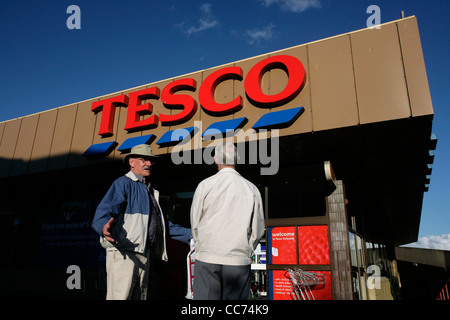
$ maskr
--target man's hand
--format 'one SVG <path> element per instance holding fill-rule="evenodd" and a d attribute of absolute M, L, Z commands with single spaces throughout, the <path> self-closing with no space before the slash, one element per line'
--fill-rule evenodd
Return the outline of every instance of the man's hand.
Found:
<path fill-rule="evenodd" d="M 119 244 L 118 243 L 112 236 L 110 231 L 114 222 L 114 218 L 111 218 L 104 226 L 102 230 L 103 237 L 110 242 L 115 245 Z"/>

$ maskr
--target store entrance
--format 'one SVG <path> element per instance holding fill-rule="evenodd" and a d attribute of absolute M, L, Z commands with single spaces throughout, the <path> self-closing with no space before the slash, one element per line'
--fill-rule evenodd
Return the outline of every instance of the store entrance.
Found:
<path fill-rule="evenodd" d="M 311 165 L 297 165 L 281 167 L 278 174 L 273 176 L 260 176 L 258 166 L 237 166 L 237 172 L 257 186 L 263 199 L 267 230 L 272 231 L 274 226 L 298 226 L 304 223 L 305 219 L 316 224 L 327 224 L 326 197 L 333 189 L 324 177 L 323 170 L 323 163 Z M 190 210 L 195 190 L 198 184 L 204 179 L 218 172 L 214 165 L 171 166 L 170 161 L 166 161 L 167 167 L 160 171 L 170 175 L 171 178 L 154 175 L 156 186 L 161 192 L 161 204 L 172 222 L 190 229 Z M 159 286 L 164 295 L 172 299 L 185 296 L 187 287 L 187 265 L 186 258 L 189 251 L 189 247 L 176 241 L 171 241 L 169 245 L 169 262 L 165 263 L 163 280 L 165 284 Z M 269 281 L 268 259 L 271 252 L 266 233 L 256 250 L 252 264 L 252 293 L 253 299 L 269 299 Z M 328 236 L 326 228 L 321 228 L 325 230 L 323 236 L 328 244 Z M 298 264 L 298 257 L 294 255 L 294 264 Z M 306 228 L 300 228 L 301 233 Z M 280 268 L 271 266 L 270 268 L 278 269 Z"/>

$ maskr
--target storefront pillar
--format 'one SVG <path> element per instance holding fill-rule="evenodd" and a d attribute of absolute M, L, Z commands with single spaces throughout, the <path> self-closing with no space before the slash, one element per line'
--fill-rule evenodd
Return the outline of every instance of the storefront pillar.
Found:
<path fill-rule="evenodd" d="M 331 273 L 333 293 L 333 299 L 338 300 L 353 300 L 352 284 L 348 230 L 346 206 L 346 202 L 344 186 L 342 181 L 335 181 L 336 189 L 330 196 L 326 197 L 327 215 L 329 220 L 328 224 L 330 241 L 330 257 Z"/>

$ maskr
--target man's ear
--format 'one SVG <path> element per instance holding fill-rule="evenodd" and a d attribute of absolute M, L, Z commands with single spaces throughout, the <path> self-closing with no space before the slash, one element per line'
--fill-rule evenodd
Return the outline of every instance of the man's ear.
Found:
<path fill-rule="evenodd" d="M 134 167 L 134 163 L 135 159 L 131 157 L 127 160 L 129 161 L 130 168 L 133 168 Z"/>
<path fill-rule="evenodd" d="M 217 156 L 215 155 L 214 155 L 214 160 L 216 165 L 220 164 L 218 162 Z"/>

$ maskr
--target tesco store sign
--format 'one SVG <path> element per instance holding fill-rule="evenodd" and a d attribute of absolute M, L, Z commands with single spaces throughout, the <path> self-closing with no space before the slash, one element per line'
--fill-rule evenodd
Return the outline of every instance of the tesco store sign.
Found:
<path fill-rule="evenodd" d="M 302 90 L 305 80 L 305 70 L 301 61 L 290 55 L 279 55 L 267 58 L 254 65 L 244 77 L 242 68 L 238 66 L 221 68 L 208 76 L 199 87 L 193 78 L 185 78 L 174 81 L 162 88 L 155 86 L 126 94 L 120 95 L 94 102 L 91 110 L 96 113 L 102 111 L 100 127 L 98 134 L 102 136 L 108 136 L 113 135 L 113 126 L 115 115 L 115 108 L 119 106 L 127 107 L 127 115 L 125 128 L 128 132 L 154 128 L 160 124 L 165 125 L 172 125 L 186 122 L 194 116 L 198 108 L 198 104 L 210 114 L 221 116 L 239 111 L 243 106 L 243 99 L 241 95 L 226 103 L 217 103 L 214 98 L 215 89 L 222 82 L 229 79 L 234 79 L 242 81 L 248 98 L 254 105 L 266 107 L 275 107 L 285 104 L 295 98 Z M 261 85 L 261 79 L 266 72 L 274 68 L 281 68 L 287 73 L 288 77 L 287 85 L 280 93 L 269 95 L 262 92 Z M 143 99 L 161 99 L 165 107 L 169 109 L 181 109 L 180 113 L 172 114 L 159 113 L 159 115 L 153 114 L 153 106 L 150 102 L 142 104 Z M 189 90 L 195 92 L 198 88 L 198 103 L 192 96 L 185 94 L 175 94 L 181 90 Z M 141 115 L 152 114 L 148 117 L 141 120 Z"/>

